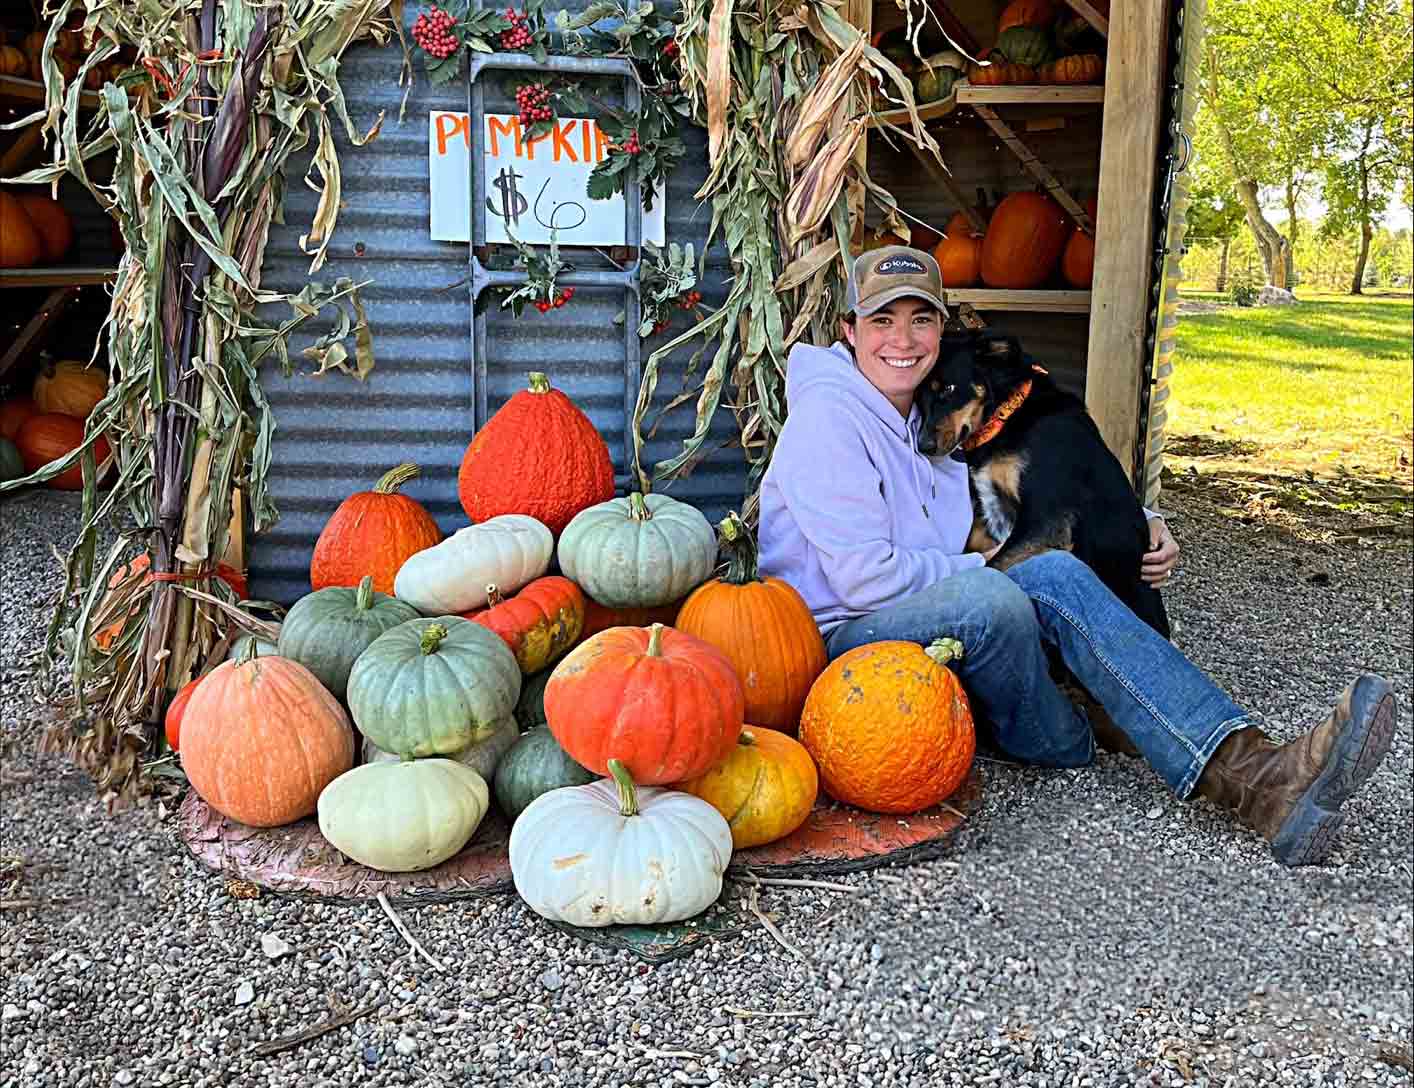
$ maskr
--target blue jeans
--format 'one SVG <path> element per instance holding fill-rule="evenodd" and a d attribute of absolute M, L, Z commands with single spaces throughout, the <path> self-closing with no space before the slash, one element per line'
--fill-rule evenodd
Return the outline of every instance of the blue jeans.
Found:
<path fill-rule="evenodd" d="M 973 567 L 876 613 L 849 620 L 832 630 L 826 640 L 831 659 L 857 646 L 881 640 L 903 640 L 924 644 L 949 635 L 963 642 L 964 656 L 956 669 L 971 697 L 994 726 L 994 741 L 1003 752 L 1020 761 L 1054 767 L 1082 767 L 1093 760 L 1094 740 L 1090 723 L 1053 682 L 1043 642 L 1055 648 L 1064 663 L 1181 799 L 1189 796 L 1209 758 L 1226 735 L 1251 723 L 1248 715 L 1167 640 L 1137 618 L 1084 564 L 1068 552 L 1052 551 L 1031 558 L 1005 571 Z"/>

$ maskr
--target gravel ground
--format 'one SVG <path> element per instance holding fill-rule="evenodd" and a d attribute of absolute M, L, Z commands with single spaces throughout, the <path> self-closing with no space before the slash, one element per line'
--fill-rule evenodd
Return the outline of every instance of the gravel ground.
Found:
<path fill-rule="evenodd" d="M 657 968 L 548 929 L 511 897 L 401 911 L 406 922 L 447 969 L 437 974 L 416 959 L 376 906 L 336 906 L 264 895 L 252 900 L 187 857 L 167 816 L 150 806 L 108 818 L 87 779 L 56 759 L 35 756 L 31 672 L 43 625 L 41 598 L 57 585 L 48 541 L 67 541 L 78 508 L 71 498 L 38 492 L 0 502 L 0 662 L 4 789 L 0 896 L 43 900 L 43 906 L 0 911 L 0 1085 L 222 1084 L 731 1085 L 1404 1085 L 1411 1037 L 1411 556 L 1408 546 L 1363 548 L 1304 542 L 1271 528 L 1224 518 L 1198 495 L 1173 496 L 1174 528 L 1186 552 L 1169 599 L 1181 646 L 1283 736 L 1317 719 L 1359 668 L 1395 677 L 1401 718 L 1390 759 L 1355 803 L 1328 867 L 1288 872 L 1272 862 L 1264 845 L 1205 804 L 1180 805 L 1139 762 L 1111 755 L 1081 772 L 1039 772 L 985 763 L 985 802 L 961 834 L 951 860 L 842 878 L 852 892 L 763 888 L 762 903 L 808 960 L 796 959 L 761 929 Z M 327 1019 L 333 1008 L 376 1008 L 353 1023 L 271 1058 L 253 1056 L 253 1047 Z"/>

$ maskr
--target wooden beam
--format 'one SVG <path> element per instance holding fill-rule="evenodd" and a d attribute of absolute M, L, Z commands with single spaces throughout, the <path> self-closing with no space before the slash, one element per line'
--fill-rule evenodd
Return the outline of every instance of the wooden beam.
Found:
<path fill-rule="evenodd" d="M 1148 381 L 1149 362 L 1144 347 L 1152 271 L 1155 196 L 1159 178 L 1160 123 L 1167 66 L 1168 0 L 1130 0 L 1112 9 L 1107 65 L 1107 91 L 1103 116 L 1098 195 L 1102 215 L 1097 226 L 1085 397 L 1088 407 L 1108 445 L 1134 480 L 1142 384 Z"/>
<path fill-rule="evenodd" d="M 1040 183 L 1061 205 L 1076 223 L 1087 235 L 1094 236 L 1094 224 L 1087 212 L 1068 192 L 1050 169 L 1000 117 L 990 106 L 975 104 L 973 109 L 1017 157 L 1023 169 Z"/>
<path fill-rule="evenodd" d="M 1087 0 L 1064 0 L 1069 7 L 1084 18 L 1090 25 L 1103 36 L 1109 38 L 1109 20 L 1101 13 Z"/>
<path fill-rule="evenodd" d="M 1081 290 L 1053 290 L 1049 289 L 1015 290 L 980 288 L 950 288 L 945 290 L 945 302 L 970 305 L 975 310 L 996 311 L 1066 313 L 1088 313 L 1091 306 L 1091 292 Z"/>
<path fill-rule="evenodd" d="M 978 234 L 985 233 L 986 223 L 977 212 L 949 171 L 940 167 L 936 161 L 926 154 L 912 140 L 906 140 L 906 146 L 932 179 L 948 192 Z"/>
<path fill-rule="evenodd" d="M 104 284 L 116 278 L 117 268 L 91 267 L 76 267 L 49 267 L 0 270 L 0 289 L 7 288 L 58 287 L 73 286 L 92 286 Z"/>
<path fill-rule="evenodd" d="M 958 105 L 1101 105 L 1105 100 L 1105 87 L 1099 84 L 1055 85 L 1035 85 L 1029 84 L 982 86 L 963 84 L 957 88 L 956 97 Z"/>
<path fill-rule="evenodd" d="M 78 294 L 78 288 L 70 286 L 56 289 L 49 294 L 0 359 L 0 379 L 17 363 L 26 356 L 31 348 L 59 318 Z"/>

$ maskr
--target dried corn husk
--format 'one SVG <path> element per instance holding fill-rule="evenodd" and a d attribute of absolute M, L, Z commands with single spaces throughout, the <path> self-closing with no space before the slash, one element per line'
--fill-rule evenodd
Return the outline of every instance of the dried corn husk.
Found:
<path fill-rule="evenodd" d="M 792 246 L 817 229 L 831 209 L 841 191 L 846 169 L 852 164 L 869 119 L 862 117 L 849 122 L 841 132 L 829 140 L 817 153 L 790 191 L 784 210 L 788 244 Z"/>
<path fill-rule="evenodd" d="M 786 160 L 789 165 L 797 168 L 809 161 L 839 115 L 840 101 L 859 75 L 866 42 L 862 35 L 836 58 L 801 104 L 800 112 L 786 147 Z"/>

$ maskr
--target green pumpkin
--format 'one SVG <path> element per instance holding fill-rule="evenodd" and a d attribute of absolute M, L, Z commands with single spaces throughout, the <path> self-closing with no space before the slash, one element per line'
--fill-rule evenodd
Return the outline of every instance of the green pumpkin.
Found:
<path fill-rule="evenodd" d="M 710 577 L 716 564 L 717 544 L 714 531 L 700 510 L 664 495 L 635 493 L 584 509 L 565 527 L 558 544 L 558 558 L 562 573 L 578 584 L 590 598 L 609 608 L 656 607 L 682 598 Z"/>
<path fill-rule="evenodd" d="M 226 656 L 227 661 L 236 661 L 241 660 L 250 644 L 254 642 L 258 656 L 279 656 L 278 644 L 252 634 L 245 634 L 237 637 L 231 644 Z"/>
<path fill-rule="evenodd" d="M 356 726 L 378 748 L 407 758 L 451 754 L 490 735 L 500 720 L 511 715 L 520 692 L 521 672 L 512 652 L 500 637 L 487 628 L 455 615 L 405 621 L 376 638 L 354 663 L 347 685 L 347 702 Z"/>
<path fill-rule="evenodd" d="M 365 575 L 357 588 L 328 587 L 304 596 L 292 606 L 281 627 L 277 653 L 307 667 L 335 697 L 345 699 L 349 674 L 356 659 L 377 637 L 398 624 L 418 618 L 419 614 L 413 606 L 372 589 L 372 576 Z"/>
<path fill-rule="evenodd" d="M 1053 52 L 1050 37 L 1045 29 L 1025 26 L 1013 26 L 1002 32 L 997 41 L 994 52 L 1000 52 L 1009 62 L 1036 67 L 1051 59 Z"/>
<path fill-rule="evenodd" d="M 18 479 L 26 475 L 22 458 L 16 445 L 8 438 L 0 437 L 0 482 Z"/>
<path fill-rule="evenodd" d="M 489 734 L 460 750 L 444 757 L 476 771 L 488 784 L 492 779 L 499 762 L 521 736 L 514 719 L 506 718 L 495 724 Z M 362 747 L 363 763 L 398 761 L 401 757 L 382 750 L 365 737 Z"/>
<path fill-rule="evenodd" d="M 954 51 L 945 51 L 927 58 L 927 64 L 920 70 L 916 83 L 916 99 L 921 104 L 942 100 L 952 94 L 955 81 L 962 76 L 966 62 L 962 56 Z"/>
<path fill-rule="evenodd" d="M 484 780 L 475 772 L 451 760 L 431 759 L 372 763 L 349 770 L 329 783 L 319 795 L 317 805 L 319 829 L 329 844 L 359 863 L 384 872 L 412 872 L 434 867 L 459 852 L 475 832 L 489 808 L 489 791 Z"/>
<path fill-rule="evenodd" d="M 546 685 L 553 672 L 553 668 L 548 668 L 524 679 L 520 697 L 514 712 L 520 730 L 524 732 L 547 724 L 544 708 L 544 694 Z"/>
<path fill-rule="evenodd" d="M 553 790 L 565 787 L 586 785 L 596 780 L 596 776 L 568 756 L 546 726 L 538 726 L 522 736 L 499 763 L 494 780 L 495 797 L 500 808 L 512 822 L 538 797 Z"/>

